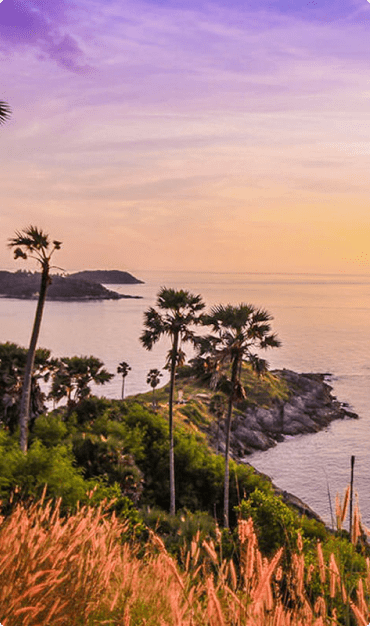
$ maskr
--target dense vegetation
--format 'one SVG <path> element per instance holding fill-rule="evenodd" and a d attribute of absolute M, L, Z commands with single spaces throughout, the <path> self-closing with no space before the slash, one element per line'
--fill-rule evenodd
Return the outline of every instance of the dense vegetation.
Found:
<path fill-rule="evenodd" d="M 235 624 L 256 625 L 356 624 L 356 612 L 366 617 L 370 578 L 368 552 L 358 519 L 351 544 L 344 530 L 335 535 L 318 522 L 302 517 L 275 496 L 269 481 L 256 474 L 251 467 L 231 462 L 230 500 L 232 504 L 231 531 L 219 532 L 217 517 L 222 521 L 224 459 L 210 450 L 203 434 L 196 429 L 194 421 L 175 422 L 175 453 L 178 513 L 175 517 L 167 513 L 170 498 L 167 462 L 169 445 L 168 424 L 163 406 L 155 413 L 151 408 L 151 393 L 145 400 L 114 401 L 93 397 L 85 398 L 71 410 L 65 407 L 40 416 L 34 421 L 27 456 L 20 451 L 16 436 L 3 428 L 0 432 L 0 495 L 5 518 L 0 526 L 0 574 L 2 626 L 34 625 L 42 623 L 70 624 L 120 623 L 161 625 Z M 341 520 L 345 515 L 343 504 L 337 508 Z M 54 514 L 52 503 L 61 497 Z M 43 497 L 42 506 L 31 501 Z M 8 584 L 14 593 L 5 594 Z M 161 584 L 149 589 L 159 579 Z"/>
<path fill-rule="evenodd" d="M 369 616 L 370 572 L 369 563 L 356 555 L 353 546 L 348 545 L 339 550 L 340 542 L 307 548 L 307 541 L 297 533 L 297 547 L 291 554 L 289 563 L 283 563 L 283 548 L 270 557 L 264 557 L 260 551 L 252 520 L 240 519 L 232 542 L 233 553 L 225 554 L 224 536 L 216 529 L 213 537 L 205 537 L 199 529 L 189 542 L 182 527 L 177 531 L 183 545 L 177 560 L 169 553 L 160 537 L 151 531 L 141 543 L 128 538 L 128 522 L 113 515 L 104 507 L 84 506 L 68 517 L 61 515 L 59 501 L 55 507 L 42 501 L 26 509 L 19 504 L 0 526 L 0 601 L 3 626 L 34 626 L 42 624 L 61 626 L 98 626 L 102 624 L 137 626 L 322 626 L 366 624 Z"/>
<path fill-rule="evenodd" d="M 303 517 L 277 497 L 269 480 L 255 472 L 252 467 L 232 461 L 229 446 L 234 407 L 250 402 L 265 406 L 289 393 L 285 384 L 267 372 L 267 363 L 254 353 L 254 348 L 278 347 L 279 341 L 271 331 L 269 313 L 249 305 L 216 307 L 204 316 L 202 298 L 185 291 L 162 288 L 158 295 L 156 308 L 151 307 L 144 316 L 143 346 L 150 350 L 164 334 L 172 340 L 167 362 L 171 377 L 167 387 L 154 393 L 159 381 L 159 371 L 150 370 L 147 381 L 154 391 L 124 401 L 124 381 L 131 367 L 123 360 L 117 369 L 122 378 L 122 401 L 92 397 L 89 383 L 105 384 L 112 376 L 97 357 L 78 356 L 54 359 L 47 350 L 37 350 L 33 338 L 28 351 L 12 343 L 0 344 L 0 495 L 2 514 L 0 522 L 0 618 L 4 626 L 124 624 L 128 626 L 150 625 L 269 626 L 367 626 L 370 591 L 370 550 L 356 505 L 350 537 L 343 527 L 348 500 L 337 501 L 337 532 L 329 531 L 321 522 Z M 31 227 L 11 240 L 16 258 L 36 254 L 48 265 L 52 252 L 61 246 L 56 240 L 50 253 L 48 235 Z M 182 345 L 191 340 L 198 348 L 197 358 L 186 367 Z M 175 390 L 180 375 L 182 379 L 181 392 L 187 395 L 186 404 L 175 404 Z M 221 421 L 226 422 L 225 455 L 218 454 Z M 212 327 L 213 334 L 196 336 L 192 327 L 201 324 Z M 27 378 L 28 409 L 25 422 L 21 418 Z M 33 336 L 37 337 L 42 317 L 36 313 Z M 38 296 L 38 309 L 43 306 L 47 287 Z M 54 410 L 47 410 L 46 399 L 54 401 Z M 19 447 L 19 422 L 23 439 Z"/>
<path fill-rule="evenodd" d="M 257 610 L 259 605 L 250 604 L 261 573 L 257 564 L 249 567 L 249 584 L 244 583 L 247 554 L 260 558 L 250 525 L 240 528 L 248 528 L 250 547 L 242 551 L 238 538 L 238 521 L 252 519 L 261 555 L 271 563 L 271 599 L 265 598 L 259 624 L 275 624 L 272 619 L 281 603 L 297 617 L 310 610 L 315 619 L 337 616 L 335 621 L 321 621 L 322 624 L 355 624 L 354 612 L 350 608 L 350 599 L 355 600 L 360 578 L 367 575 L 367 548 L 359 521 L 353 542 L 349 543 L 346 531 L 333 534 L 318 522 L 302 517 L 275 496 L 270 482 L 256 473 L 250 466 L 230 463 L 231 531 L 219 532 L 217 522 L 222 522 L 224 466 L 224 458 L 212 451 L 207 442 L 205 431 L 216 417 L 196 395 L 204 395 L 207 389 L 196 383 L 188 366 L 180 370 L 180 383 L 188 401 L 175 407 L 174 455 L 177 481 L 176 502 L 178 512 L 175 517 L 167 513 L 170 497 L 168 470 L 169 441 L 167 411 L 168 388 L 157 389 L 156 410 L 152 410 L 152 392 L 122 401 L 88 396 L 36 417 L 31 425 L 28 454 L 24 455 L 19 448 L 16 427 L 13 433 L 4 424 L 0 432 L 0 491 L 5 529 L 27 514 L 16 506 L 26 503 L 29 511 L 34 511 L 32 501 L 44 495 L 44 503 L 61 498 L 59 506 L 61 522 L 69 533 L 81 518 L 80 506 L 96 506 L 105 499 L 110 502 L 104 518 L 109 521 L 114 511 L 123 525 L 119 533 L 112 520 L 117 537 L 124 535 L 131 566 L 141 571 L 143 558 L 156 573 L 159 541 L 147 529 L 155 529 L 164 545 L 160 552 L 182 580 L 187 590 L 204 585 L 204 595 L 194 591 L 194 611 L 199 612 L 196 623 L 247 624 L 248 606 Z M 80 615 L 72 623 L 55 608 L 60 624 L 84 623 L 84 615 L 90 615 L 92 625 L 105 618 L 117 625 L 127 607 L 124 593 L 111 611 L 116 585 L 113 580 L 99 609 L 82 603 Z M 270 373 L 265 379 L 257 379 L 249 368 L 242 374 L 245 383 L 255 390 L 254 402 L 258 398 L 266 404 L 273 397 L 287 392 Z M 37 624 L 36 615 L 26 611 L 28 590 L 22 583 L 23 599 L 9 603 L 8 624 Z M 150 623 L 159 625 L 151 603 L 140 605 L 145 599 L 134 595 L 129 604 L 132 623 L 137 624 L 150 617 Z M 82 555 L 81 579 L 72 593 L 84 596 L 94 579 Z M 232 621 L 226 586 L 232 590 L 240 602 L 247 602 L 238 621 Z M 206 611 L 219 602 L 223 621 L 217 622 L 215 617 L 204 623 Z M 85 554 L 89 533 L 73 544 L 78 554 Z M 99 528 L 98 513 L 85 509 L 84 518 Z M 46 608 L 50 611 L 60 595 L 47 594 Z M 12 620 L 10 610 L 23 608 L 17 623 Z M 215 596 L 208 594 L 211 572 L 214 577 Z M 185 608 L 185 597 L 177 594 L 178 610 Z M 97 559 L 109 558 L 103 543 Z M 164 623 L 175 624 L 175 617 L 170 610 Z M 163 592 L 158 601 L 167 605 L 171 598 Z M 48 576 L 40 577 L 40 589 L 46 589 Z M 40 555 L 40 565 L 30 567 L 35 577 L 43 562 Z M 321 552 L 326 572 L 324 581 L 320 564 Z M 13 557 L 10 551 L 3 563 L 9 563 Z M 299 572 L 305 582 L 298 584 L 296 577 Z M 344 588 L 338 586 L 338 576 L 342 577 Z M 48 542 L 57 541 L 50 532 Z M 115 554 L 120 554 L 119 538 Z M 318 552 L 317 540 L 323 545 Z M 213 395 L 222 397 L 223 393 L 219 391 Z M 266 602 L 272 603 L 268 613 Z"/>
<path fill-rule="evenodd" d="M 54 541 L 56 553 L 62 550 L 69 534 L 85 518 L 86 528 L 80 537 L 71 542 L 71 554 L 85 554 L 91 538 L 87 526 L 91 523 L 99 540 L 93 549 L 94 559 L 107 559 L 111 548 L 119 561 L 143 574 L 142 567 L 151 568 L 153 577 L 166 562 L 169 590 L 159 593 L 158 602 L 167 607 L 163 624 L 176 624 L 176 610 L 183 614 L 183 625 L 188 623 L 186 598 L 194 586 L 191 606 L 197 616 L 195 624 L 250 624 L 248 615 L 260 611 L 257 624 L 278 624 L 272 620 L 281 610 L 281 624 L 288 624 L 286 614 L 290 611 L 297 625 L 311 611 L 313 619 L 323 618 L 322 624 L 356 624 L 350 601 L 356 601 L 365 616 L 364 608 L 356 598 L 360 577 L 367 578 L 368 551 L 359 519 L 352 544 L 346 532 L 330 533 L 321 523 L 302 517 L 275 496 L 270 482 L 248 466 L 230 462 L 231 530 L 220 533 L 217 522 L 222 522 L 223 502 L 224 458 L 211 451 L 203 427 L 216 418 L 196 396 L 208 390 L 197 384 L 187 367 L 179 372 L 188 403 L 176 405 L 174 431 L 177 516 L 168 514 L 170 496 L 168 466 L 169 446 L 167 408 L 168 388 L 157 389 L 157 410 L 153 410 L 151 392 L 121 402 L 88 396 L 36 417 L 31 426 L 28 454 L 24 455 L 19 449 L 17 432 L 3 426 L 0 432 L 0 495 L 4 518 L 2 527 L 12 529 L 19 519 L 41 533 L 44 522 L 35 529 L 31 518 L 46 519 L 50 513 L 36 513 L 31 502 L 44 494 L 44 503 L 61 498 L 59 505 L 60 524 L 65 526 L 66 535 L 58 545 L 57 531 L 49 531 L 41 543 L 49 555 Z M 73 566 L 52 565 L 61 578 L 68 576 L 71 593 L 81 598 L 80 615 L 73 623 L 99 624 L 105 618 L 118 625 L 125 610 L 134 624 L 159 624 L 151 595 L 144 602 L 144 585 L 118 596 L 115 604 L 116 584 L 111 577 L 107 589 L 100 580 L 101 601 L 89 605 L 82 586 L 86 585 L 86 593 L 95 579 L 82 555 L 80 574 L 73 584 Z M 40 596 L 40 614 L 26 610 L 29 588 L 22 582 L 21 591 L 10 603 L 2 625 L 39 624 L 35 615 L 47 615 L 41 609 L 51 611 L 63 590 L 55 573 L 54 591 Z M 283 394 L 287 391 L 269 374 L 266 380 L 255 378 L 256 395 L 268 402 L 269 394 Z M 114 525 L 100 531 L 99 512 L 81 512 L 80 506 L 96 506 L 105 499 L 110 501 L 104 518 Z M 262 605 L 257 604 L 256 595 L 263 567 L 271 563 L 271 574 L 264 588 Z M 40 546 L 40 565 L 31 567 L 25 558 L 24 568 L 30 567 L 30 580 L 41 569 L 44 557 Z M 12 551 L 4 548 L 10 571 L 15 567 Z M 237 520 L 253 520 L 258 546 L 251 526 L 238 526 Z M 242 377 L 252 387 L 254 374 L 247 368 Z M 39 590 L 47 588 L 49 576 L 40 574 Z M 55 606 L 60 625 L 69 622 Z M 110 532 L 116 533 L 116 548 L 109 542 Z M 28 539 L 24 530 L 23 549 L 27 555 Z M 232 617 L 230 601 L 234 611 L 242 611 L 237 619 Z M 17 619 L 11 617 L 11 610 L 22 610 Z M 255 565 L 247 566 L 252 553 Z M 6 545 L 12 546 L 8 529 Z M 5 582 L 8 570 L 0 572 Z M 118 537 L 125 537 L 124 549 Z M 205 621 L 208 610 L 214 615 Z M 156 530 L 156 536 L 150 534 L 149 528 Z M 345 517 L 339 505 L 339 517 Z M 187 592 L 183 594 L 179 578 Z M 210 586 L 213 575 L 214 595 Z M 242 547 L 238 533 L 244 537 Z M 121 521 L 116 523 L 112 513 Z"/>

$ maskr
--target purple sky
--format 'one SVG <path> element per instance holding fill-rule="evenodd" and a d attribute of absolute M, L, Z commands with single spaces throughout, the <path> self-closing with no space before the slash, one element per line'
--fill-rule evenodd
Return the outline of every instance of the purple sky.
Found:
<path fill-rule="evenodd" d="M 228 3 L 193 0 L 124 1 L 4 0 L 0 5 L 1 98 L 12 104 L 13 118 L 0 129 L 1 225 L 0 267 L 14 269 L 22 265 L 14 262 L 5 242 L 16 230 L 33 223 L 64 242 L 57 261 L 67 269 L 90 268 L 269 271 L 369 272 L 370 208 L 370 4 L 365 0 L 237 0 Z"/>

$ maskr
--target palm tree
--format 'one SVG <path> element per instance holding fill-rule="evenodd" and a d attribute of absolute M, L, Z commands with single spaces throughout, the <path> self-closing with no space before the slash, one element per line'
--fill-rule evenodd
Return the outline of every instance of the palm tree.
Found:
<path fill-rule="evenodd" d="M 203 324 L 212 327 L 215 334 L 199 338 L 197 342 L 199 353 L 203 355 L 208 354 L 213 364 L 214 377 L 213 381 L 214 387 L 226 367 L 231 373 L 228 383 L 229 395 L 226 424 L 225 465 L 224 488 L 224 527 L 229 528 L 229 468 L 230 440 L 233 406 L 237 400 L 245 397 L 245 392 L 241 380 L 242 363 L 247 361 L 257 373 L 262 374 L 268 367 L 267 362 L 250 351 L 257 348 L 279 347 L 281 344 L 276 335 L 271 333 L 271 327 L 269 321 L 274 318 L 265 310 L 257 308 L 248 304 L 241 304 L 237 306 L 227 305 L 219 305 L 212 308 L 210 314 L 203 316 Z"/>
<path fill-rule="evenodd" d="M 194 295 L 185 290 L 177 290 L 170 288 L 162 287 L 157 295 L 156 308 L 150 307 L 144 314 L 144 324 L 145 330 L 139 339 L 147 350 L 151 350 L 161 337 L 168 336 L 171 342 L 171 348 L 168 354 L 167 366 L 170 371 L 169 406 L 169 426 L 170 448 L 169 460 L 170 480 L 170 513 L 175 515 L 175 480 L 174 457 L 173 416 L 173 404 L 176 368 L 184 363 L 185 355 L 181 347 L 184 342 L 194 341 L 195 334 L 190 327 L 200 323 L 200 312 L 204 309 L 205 305 L 200 295 Z"/>
<path fill-rule="evenodd" d="M 30 409 L 31 387 L 32 376 L 37 342 L 40 330 L 47 289 L 50 282 L 50 264 L 51 258 L 55 250 L 59 250 L 61 246 L 61 242 L 56 240 L 52 241 L 52 249 L 50 245 L 49 235 L 32 225 L 23 230 L 15 232 L 15 237 L 9 239 L 8 247 L 14 248 L 14 259 L 22 258 L 26 260 L 28 257 L 36 260 L 41 265 L 41 282 L 33 328 L 29 347 L 24 375 L 20 408 L 20 445 L 21 449 L 25 454 L 27 451 L 27 437 Z"/>
<path fill-rule="evenodd" d="M 147 375 L 147 379 L 146 381 L 152 388 L 153 393 L 152 400 L 152 406 L 154 410 L 156 405 L 155 398 L 155 389 L 158 385 L 162 376 L 162 374 L 158 369 L 154 368 L 150 369 Z"/>
<path fill-rule="evenodd" d="M 11 109 L 9 105 L 5 102 L 4 101 L 0 101 L 0 124 L 4 123 L 10 118 L 11 114 Z"/>
<path fill-rule="evenodd" d="M 124 397 L 124 392 L 125 378 L 127 377 L 128 373 L 131 369 L 131 368 L 127 363 L 123 361 L 124 362 L 119 363 L 119 365 L 117 368 L 117 373 L 120 373 L 122 376 L 122 383 L 121 398 L 123 401 Z"/>
<path fill-rule="evenodd" d="M 72 357 L 64 357 L 55 361 L 51 389 L 48 398 L 53 399 L 56 403 L 65 397 L 67 398 L 67 406 L 70 413 L 81 401 L 90 396 L 91 389 L 89 384 L 102 385 L 110 381 L 114 376 L 103 367 L 104 363 L 96 357 L 92 356 L 74 356 Z"/>

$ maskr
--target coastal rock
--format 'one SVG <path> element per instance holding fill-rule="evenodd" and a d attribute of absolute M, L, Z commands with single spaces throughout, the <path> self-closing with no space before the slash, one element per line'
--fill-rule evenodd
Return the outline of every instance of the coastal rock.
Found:
<path fill-rule="evenodd" d="M 300 374 L 285 369 L 272 372 L 285 380 L 290 391 L 290 395 L 287 401 L 276 400 L 271 407 L 265 407 L 251 406 L 242 411 L 236 410 L 233 419 L 231 437 L 231 455 L 236 459 L 241 459 L 257 450 L 266 450 L 283 440 L 285 436 L 293 436 L 316 432 L 328 426 L 334 419 L 357 418 L 356 414 L 350 411 L 331 394 L 332 388 L 324 379 L 328 376 L 324 374 Z"/>

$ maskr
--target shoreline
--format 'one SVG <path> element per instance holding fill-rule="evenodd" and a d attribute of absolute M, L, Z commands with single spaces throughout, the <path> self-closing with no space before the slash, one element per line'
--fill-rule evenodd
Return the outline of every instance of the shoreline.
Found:
<path fill-rule="evenodd" d="M 265 451 L 283 441 L 286 437 L 318 432 L 329 426 L 332 421 L 339 419 L 359 419 L 356 413 L 348 409 L 346 404 L 339 401 L 332 393 L 332 388 L 327 381 L 329 374 L 305 373 L 299 374 L 290 370 L 284 369 L 270 372 L 280 377 L 287 383 L 291 395 L 287 401 L 275 400 L 271 407 L 264 407 L 254 406 L 240 411 L 236 409 L 233 420 L 231 439 L 231 447 L 233 458 L 239 461 L 248 462 L 248 456 L 257 451 Z"/>
<path fill-rule="evenodd" d="M 298 373 L 285 369 L 271 371 L 271 373 L 285 379 L 290 391 L 290 396 L 287 401 L 275 400 L 272 406 L 267 408 L 257 406 L 249 407 L 241 411 L 236 407 L 233 419 L 230 447 L 230 455 L 237 462 L 249 465 L 257 473 L 270 481 L 276 495 L 281 496 L 284 503 L 291 506 L 298 511 L 300 515 L 304 515 L 310 519 L 314 519 L 322 523 L 330 530 L 320 515 L 298 496 L 278 487 L 268 475 L 256 469 L 248 459 L 255 451 L 266 451 L 284 441 L 287 436 L 293 438 L 297 436 L 321 431 L 328 427 L 336 419 L 359 419 L 359 415 L 349 409 L 347 404 L 341 402 L 332 393 L 332 386 L 327 382 L 332 374 L 310 373 Z M 222 440 L 219 444 L 219 453 L 224 453 L 224 445 Z M 214 447 L 214 437 L 215 433 L 211 431 L 211 446 Z M 222 424 L 221 430 L 225 432 Z"/>

